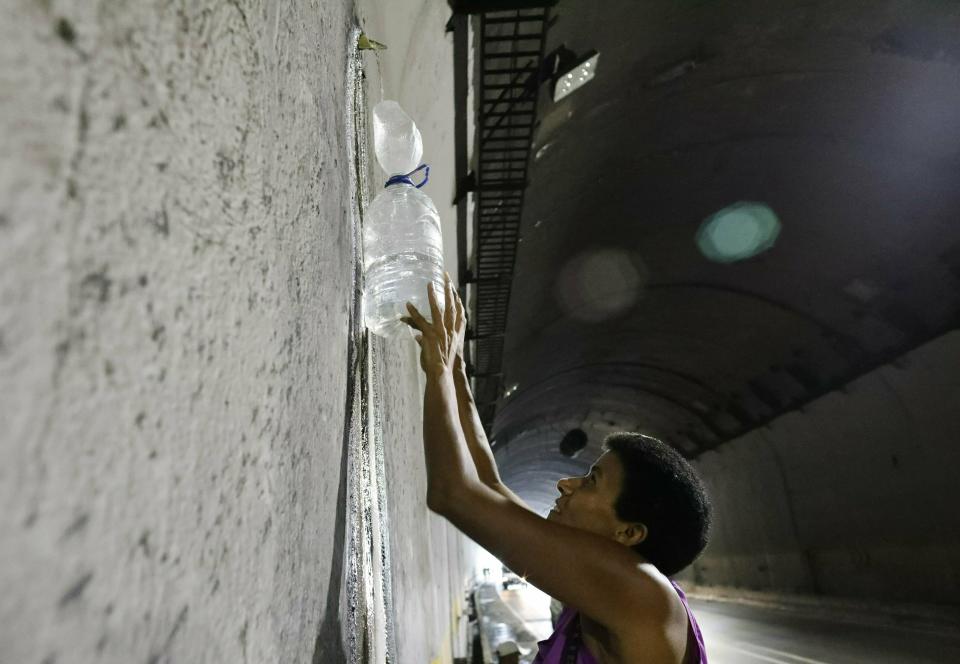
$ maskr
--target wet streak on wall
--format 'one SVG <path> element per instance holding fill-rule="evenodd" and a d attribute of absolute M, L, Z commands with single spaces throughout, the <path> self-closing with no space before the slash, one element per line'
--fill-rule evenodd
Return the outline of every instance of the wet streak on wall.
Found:
<path fill-rule="evenodd" d="M 365 103 L 359 54 L 354 47 L 358 31 L 354 27 L 348 40 L 345 106 L 344 112 L 347 154 L 345 167 L 349 175 L 351 241 L 348 253 L 353 257 L 353 279 L 351 284 L 348 356 L 346 367 L 347 383 L 344 423 L 344 446 L 341 453 L 340 478 L 336 504 L 337 513 L 333 540 L 335 544 L 323 620 L 318 630 L 311 660 L 313 664 L 328 662 L 358 662 L 373 661 L 368 652 L 371 604 L 366 590 L 369 586 L 366 576 L 370 566 L 364 558 L 368 520 L 366 507 L 370 486 L 367 471 L 368 428 L 366 416 L 369 408 L 368 387 L 367 337 L 362 320 L 362 242 L 361 238 L 362 214 L 365 203 L 362 174 L 365 168 L 365 137 L 363 132 Z"/>
<path fill-rule="evenodd" d="M 392 342 L 370 337 L 372 411 L 379 420 L 370 426 L 373 441 L 381 437 L 383 464 L 384 517 L 389 523 L 385 553 L 392 563 L 383 579 L 393 606 L 387 637 L 395 639 L 390 650 L 398 663 L 421 662 L 428 664 L 451 661 L 459 648 L 457 626 L 464 609 L 464 591 L 473 575 L 477 547 L 444 520 L 425 509 L 426 482 L 421 429 L 423 385 L 416 344 L 409 338 Z M 446 269 L 456 275 L 455 209 L 451 204 L 454 189 L 453 150 L 453 79 L 452 40 L 444 29 L 451 12 L 445 4 L 420 0 L 384 3 L 377 0 L 360 0 L 356 6 L 361 27 L 369 37 L 386 45 L 379 72 L 372 52 L 363 52 L 369 108 L 379 100 L 381 73 L 385 99 L 395 99 L 410 113 L 423 133 L 424 161 L 431 165 L 430 183 L 423 190 L 431 196 L 440 211 Z M 370 153 L 370 198 L 382 189 L 385 178 Z"/>
<path fill-rule="evenodd" d="M 388 507 L 389 531 L 389 555 L 393 565 L 390 577 L 393 608 L 393 635 L 397 662 L 449 662 L 457 645 L 457 622 L 464 611 L 464 592 L 472 576 L 476 547 L 444 519 L 424 509 L 426 490 L 420 423 L 403 417 L 403 413 L 421 412 L 423 382 L 419 377 L 418 359 L 413 341 L 388 342 L 374 337 L 372 341 L 372 378 L 379 387 L 380 418 L 377 430 L 383 438 L 384 475 Z"/>

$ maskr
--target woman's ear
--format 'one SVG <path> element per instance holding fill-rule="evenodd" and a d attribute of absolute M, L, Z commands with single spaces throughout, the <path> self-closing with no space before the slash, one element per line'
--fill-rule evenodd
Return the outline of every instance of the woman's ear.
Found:
<path fill-rule="evenodd" d="M 642 523 L 637 522 L 635 523 L 629 523 L 625 524 L 618 529 L 616 535 L 617 541 L 631 547 L 642 542 L 647 538 L 648 532 L 646 526 Z"/>

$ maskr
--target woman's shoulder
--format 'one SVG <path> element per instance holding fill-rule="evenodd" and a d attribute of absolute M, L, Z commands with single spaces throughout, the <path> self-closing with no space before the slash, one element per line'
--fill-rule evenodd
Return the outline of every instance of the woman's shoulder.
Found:
<path fill-rule="evenodd" d="M 640 581 L 637 585 L 637 597 L 638 611 L 651 620 L 659 619 L 667 622 L 676 621 L 678 617 L 687 615 L 685 607 L 672 580 L 661 572 L 653 565 L 638 555 L 638 561 L 635 568 L 636 574 Z"/>
<path fill-rule="evenodd" d="M 636 559 L 624 573 L 621 582 L 621 588 L 625 590 L 627 601 L 622 614 L 622 628 L 635 629 L 638 625 L 655 629 L 661 629 L 666 625 L 678 622 L 685 617 L 685 608 L 671 580 L 637 553 Z M 607 628 L 616 629 L 617 625 L 606 625 Z"/>
<path fill-rule="evenodd" d="M 651 564 L 644 561 L 637 564 L 637 574 L 645 577 L 642 585 L 642 596 L 637 598 L 636 618 L 627 626 L 619 626 L 609 629 L 616 645 L 614 649 L 622 653 L 641 652 L 648 653 L 652 661 L 676 661 L 688 648 L 688 634 L 690 625 L 686 607 L 672 581 Z"/>

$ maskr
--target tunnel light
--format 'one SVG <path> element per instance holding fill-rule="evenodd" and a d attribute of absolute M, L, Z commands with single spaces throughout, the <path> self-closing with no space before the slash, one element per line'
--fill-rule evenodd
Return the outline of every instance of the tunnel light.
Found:
<path fill-rule="evenodd" d="M 595 52 L 585 60 L 578 64 L 568 71 L 558 77 L 555 84 L 553 101 L 556 102 L 571 94 L 594 78 L 596 71 L 599 53 Z"/>
<path fill-rule="evenodd" d="M 534 157 L 534 161 L 538 161 L 546 154 L 553 144 L 549 142 L 539 148 L 536 152 Z"/>
<path fill-rule="evenodd" d="M 763 203 L 751 202 L 739 202 L 717 212 L 705 220 L 696 234 L 696 244 L 705 257 L 715 262 L 728 263 L 746 259 L 765 251 L 773 246 L 780 232 L 780 222 L 773 210 Z"/>
<path fill-rule="evenodd" d="M 519 386 L 518 382 L 513 384 L 505 391 L 504 396 L 508 397 L 515 393 Z"/>

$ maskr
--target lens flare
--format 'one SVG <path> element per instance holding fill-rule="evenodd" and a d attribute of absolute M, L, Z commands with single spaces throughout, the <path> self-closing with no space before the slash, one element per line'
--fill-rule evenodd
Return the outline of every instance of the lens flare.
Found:
<path fill-rule="evenodd" d="M 779 234 L 781 225 L 777 216 L 770 207 L 762 203 L 750 202 L 739 202 L 717 212 L 705 220 L 696 234 L 696 243 L 702 254 L 708 259 L 716 262 L 727 263 L 743 260 L 764 252 L 773 246 Z"/>

